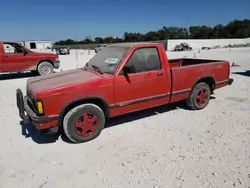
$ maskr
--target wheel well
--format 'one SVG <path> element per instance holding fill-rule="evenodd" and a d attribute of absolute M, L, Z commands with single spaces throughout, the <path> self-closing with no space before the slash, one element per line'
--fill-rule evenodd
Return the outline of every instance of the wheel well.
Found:
<path fill-rule="evenodd" d="M 37 70 L 38 68 L 38 67 L 41 63 L 46 62 L 50 63 L 53 67 L 54 67 L 54 66 L 51 60 L 42 60 L 38 62 L 37 65 Z"/>
<path fill-rule="evenodd" d="M 208 85 L 210 88 L 211 93 L 213 93 L 215 86 L 215 82 L 213 78 L 211 77 L 203 77 L 205 78 L 201 78 L 201 79 L 197 81 L 195 85 L 197 85 L 199 83 L 203 82 L 207 84 L 208 84 Z"/>
<path fill-rule="evenodd" d="M 110 111 L 109 113 L 109 108 L 108 104 L 105 103 L 102 99 L 96 98 L 92 98 L 88 99 L 83 99 L 75 101 L 70 103 L 61 111 L 59 119 L 59 126 L 62 125 L 64 116 L 72 109 L 77 106 L 88 103 L 91 103 L 96 105 L 100 107 L 102 110 L 105 116 L 105 117 L 109 117 L 110 113 L 109 115 Z"/>

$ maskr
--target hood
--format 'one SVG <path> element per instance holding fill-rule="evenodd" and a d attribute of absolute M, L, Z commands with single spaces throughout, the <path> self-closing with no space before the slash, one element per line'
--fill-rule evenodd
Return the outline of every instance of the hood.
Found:
<path fill-rule="evenodd" d="M 80 69 L 76 69 L 74 70 L 70 70 L 51 74 L 42 76 L 38 76 L 34 78 L 31 78 L 27 80 L 27 90 L 28 90 L 35 95 L 39 92 L 45 92 L 64 87 L 81 84 L 81 83 L 88 82 L 94 80 L 99 79 L 102 77 L 93 73 L 85 71 L 86 70 Z"/>

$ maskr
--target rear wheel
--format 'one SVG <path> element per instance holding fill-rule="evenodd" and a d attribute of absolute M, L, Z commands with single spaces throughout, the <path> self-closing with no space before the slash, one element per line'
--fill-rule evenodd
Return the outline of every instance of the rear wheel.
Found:
<path fill-rule="evenodd" d="M 198 84 L 197 84 L 192 91 L 190 96 L 187 100 L 186 98 L 186 103 L 188 107 L 194 110 L 200 110 L 204 108 L 208 105 L 210 98 L 211 92 L 210 88 L 206 83 L 202 82 Z"/>
<path fill-rule="evenodd" d="M 43 62 L 41 63 L 40 63 L 37 69 L 39 74 L 41 75 L 45 75 L 48 74 L 53 73 L 54 68 L 52 64 L 49 62 Z"/>
<path fill-rule="evenodd" d="M 73 142 L 77 143 L 90 141 L 90 140 L 94 139 L 99 136 L 104 127 L 105 123 L 105 117 L 103 112 L 100 107 L 94 104 L 84 104 L 76 107 L 71 110 L 65 115 L 63 123 L 63 129 L 66 136 Z"/>

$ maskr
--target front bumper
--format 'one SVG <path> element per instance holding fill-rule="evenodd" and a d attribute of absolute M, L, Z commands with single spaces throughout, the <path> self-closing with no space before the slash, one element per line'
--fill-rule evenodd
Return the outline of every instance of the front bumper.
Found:
<path fill-rule="evenodd" d="M 58 116 L 37 116 L 37 115 L 29 106 L 27 102 L 27 96 L 23 97 L 23 94 L 21 90 L 19 89 L 16 90 L 16 95 L 17 107 L 19 111 L 19 115 L 23 121 L 27 123 L 31 123 L 31 122 L 35 124 L 47 123 L 51 121 L 59 119 L 58 118 Z"/>
<path fill-rule="evenodd" d="M 60 61 L 53 61 L 53 65 L 55 69 L 59 69 L 60 65 Z"/>
<path fill-rule="evenodd" d="M 232 85 L 232 84 L 234 81 L 234 79 L 230 78 L 229 77 L 228 85 Z"/>

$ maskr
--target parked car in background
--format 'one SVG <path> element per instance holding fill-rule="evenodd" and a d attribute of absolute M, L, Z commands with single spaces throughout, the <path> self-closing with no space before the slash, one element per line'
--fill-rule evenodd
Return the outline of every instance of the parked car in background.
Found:
<path fill-rule="evenodd" d="M 202 50 L 211 50 L 213 48 L 211 47 L 202 47 Z"/>
<path fill-rule="evenodd" d="M 23 97 L 22 91 L 18 88 L 16 92 L 17 105 L 20 117 L 26 122 L 32 122 L 36 128 L 45 132 L 56 132 L 59 130 L 63 130 L 66 136 L 73 142 L 85 142 L 94 139 L 100 134 L 104 127 L 106 119 L 136 111 L 184 100 L 189 108 L 193 110 L 200 110 L 205 108 L 209 104 L 210 96 L 217 89 L 233 84 L 233 79 L 230 78 L 230 65 L 228 61 L 221 60 L 199 59 L 168 59 L 166 52 L 162 44 L 156 43 L 125 43 L 109 45 L 103 49 L 87 62 L 84 68 L 66 71 L 42 77 L 30 78 L 27 82 L 27 95 Z"/>
<path fill-rule="evenodd" d="M 0 40 L 0 73 L 5 72 L 18 72 L 31 71 L 37 73 L 41 75 L 49 74 L 54 72 L 54 69 L 58 69 L 60 65 L 60 61 L 58 56 L 57 54 L 49 53 L 34 52 L 30 50 L 18 43 L 12 42 L 1 42 Z"/>
<path fill-rule="evenodd" d="M 179 44 L 180 45 L 176 45 L 174 49 L 174 51 L 184 51 L 183 47 Z"/>
<path fill-rule="evenodd" d="M 107 46 L 107 44 L 102 44 L 98 45 L 95 49 L 95 53 L 99 52 L 101 49 Z"/>
<path fill-rule="evenodd" d="M 250 43 L 248 43 L 243 46 L 245 47 L 250 47 Z"/>
<path fill-rule="evenodd" d="M 56 47 L 55 50 L 58 55 L 69 55 L 70 53 L 70 48 L 68 47 Z"/>
<path fill-rule="evenodd" d="M 174 51 L 188 51 L 192 50 L 192 47 L 188 46 L 190 45 L 186 43 L 180 43 L 180 44 L 175 46 Z"/>
<path fill-rule="evenodd" d="M 218 49 L 223 48 L 219 45 L 217 45 L 212 48 L 214 49 Z"/>

